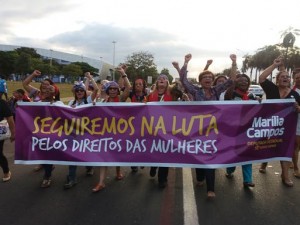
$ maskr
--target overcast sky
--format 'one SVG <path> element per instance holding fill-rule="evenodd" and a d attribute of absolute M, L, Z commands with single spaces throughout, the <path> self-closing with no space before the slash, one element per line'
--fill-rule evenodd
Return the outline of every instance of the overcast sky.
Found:
<path fill-rule="evenodd" d="M 189 53 L 193 55 L 189 68 L 189 76 L 196 77 L 203 68 L 207 59 L 214 59 L 213 64 L 210 69 L 214 72 L 219 72 L 230 66 L 229 54 L 234 53 L 239 57 L 239 67 L 241 67 L 242 56 L 246 54 L 253 54 L 258 49 L 264 46 L 281 42 L 280 36 L 281 32 L 291 26 L 300 29 L 299 0 L 293 0 L 278 1 L 274 0 L 209 0 L 205 1 L 195 0 L 174 1 L 168 0 L 154 0 L 150 1 L 136 0 L 41 0 L 32 1 L 16 0 L 0 0 L 1 5 L 0 12 L 1 17 L 0 24 L 0 43 L 4 44 L 51 49 L 98 59 L 102 58 L 105 61 L 112 64 L 114 44 L 111 42 L 116 41 L 115 48 L 115 65 L 125 61 L 125 58 L 135 52 L 145 51 L 153 54 L 159 71 L 164 68 L 168 68 L 171 74 L 178 78 L 177 72 L 173 68 L 171 62 L 176 60 L 182 65 L 185 54 Z M 299 36 L 296 45 L 300 46 Z"/>

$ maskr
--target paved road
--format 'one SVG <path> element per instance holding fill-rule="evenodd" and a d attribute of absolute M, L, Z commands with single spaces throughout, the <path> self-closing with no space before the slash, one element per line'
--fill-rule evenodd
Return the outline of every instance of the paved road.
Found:
<path fill-rule="evenodd" d="M 47 189 L 39 188 L 43 172 L 33 172 L 33 165 L 14 165 L 13 145 L 6 140 L 5 147 L 5 153 L 8 157 L 13 175 L 11 181 L 7 183 L 0 183 L 0 225 L 90 225 L 94 224 L 107 225 L 222 225 L 248 225 L 252 224 L 277 225 L 300 225 L 300 180 L 295 178 L 295 186 L 291 188 L 284 187 L 280 180 L 280 170 L 278 162 L 271 162 L 266 174 L 259 174 L 258 165 L 254 165 L 254 180 L 256 187 L 251 190 L 245 190 L 242 186 L 241 170 L 239 166 L 233 180 L 228 180 L 224 175 L 224 169 L 217 170 L 216 179 L 216 191 L 217 197 L 213 200 L 207 200 L 205 187 L 199 188 L 194 187 L 194 170 L 177 168 L 171 168 L 170 171 L 168 187 L 162 190 L 157 187 L 157 180 L 149 177 L 149 169 L 139 170 L 138 174 L 131 174 L 129 166 L 121 168 L 125 174 L 125 179 L 121 181 L 114 180 L 114 168 L 110 168 L 108 176 L 106 180 L 107 188 L 99 193 L 92 193 L 91 190 L 98 178 L 98 171 L 91 177 L 86 177 L 84 167 L 80 167 L 77 174 L 80 182 L 73 188 L 69 190 L 63 190 L 63 186 L 67 172 L 67 166 L 56 166 L 53 175 L 53 185 Z"/>

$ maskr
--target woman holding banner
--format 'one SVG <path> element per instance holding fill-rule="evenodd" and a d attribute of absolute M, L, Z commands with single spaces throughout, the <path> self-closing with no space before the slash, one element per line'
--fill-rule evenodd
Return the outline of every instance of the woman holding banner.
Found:
<path fill-rule="evenodd" d="M 99 89 L 90 72 L 86 72 L 85 75 L 87 81 L 86 82 L 86 83 L 88 87 L 91 82 L 93 89 L 90 95 L 87 94 L 87 89 L 86 85 L 82 82 L 78 82 L 73 86 L 72 91 L 74 95 L 74 100 L 72 100 L 67 104 L 70 106 L 74 108 L 81 105 L 92 103 L 94 102 L 97 96 Z M 77 166 L 75 165 L 70 165 L 69 168 L 69 173 L 67 177 L 67 181 L 64 185 L 64 189 L 69 189 L 73 187 L 73 186 L 77 184 L 76 174 Z M 93 167 L 91 166 L 86 166 L 86 175 L 88 176 L 92 176 L 93 174 Z"/>
<path fill-rule="evenodd" d="M 107 95 L 107 99 L 103 102 L 111 103 L 116 102 L 125 102 L 129 95 L 129 93 L 131 86 L 129 81 L 125 72 L 126 68 L 126 65 L 123 65 L 117 68 L 117 69 L 120 73 L 123 80 L 124 87 L 124 91 L 121 93 L 120 87 L 118 83 L 114 81 L 111 81 L 105 84 L 105 91 Z M 105 188 L 105 184 L 104 182 L 107 171 L 107 167 L 100 167 L 99 183 L 91 190 L 95 193 Z M 121 173 L 121 169 L 119 165 L 116 168 L 116 179 L 118 180 L 122 180 L 125 176 Z"/>
<path fill-rule="evenodd" d="M 300 178 L 300 174 L 298 165 L 298 161 L 300 144 L 300 114 L 298 114 L 297 128 L 296 131 L 296 144 L 295 151 L 293 157 L 293 163 L 294 175 L 296 178 Z M 293 71 L 293 77 L 294 85 L 293 90 L 295 90 L 300 96 L 300 68 L 298 68 Z"/>
<path fill-rule="evenodd" d="M 294 98 L 298 104 L 296 106 L 296 110 L 300 113 L 300 106 L 299 108 L 300 101 L 300 97 L 297 92 L 290 88 L 291 82 L 291 78 L 288 72 L 284 68 L 283 57 L 280 56 L 274 60 L 272 65 L 265 69 L 259 77 L 259 82 L 263 89 L 266 95 L 266 99 L 283 99 Z M 289 177 L 289 168 L 290 162 L 286 161 L 280 161 L 281 165 L 282 172 L 281 177 L 283 184 L 289 187 L 293 187 L 293 181 Z M 280 68 L 280 70 L 276 76 L 276 84 L 275 84 L 266 78 L 271 74 L 276 68 Z M 266 170 L 267 163 L 262 163 L 259 171 L 265 174 Z"/>
<path fill-rule="evenodd" d="M 249 100 L 257 100 L 257 97 L 253 94 L 248 92 L 248 91 L 250 84 L 250 78 L 245 74 L 238 74 L 235 81 L 233 86 L 227 89 L 224 96 L 224 100 L 244 100 L 242 101 Z M 255 185 L 252 181 L 252 164 L 244 164 L 246 165 L 242 165 L 243 183 L 243 184 L 245 188 L 254 187 Z M 226 169 L 226 177 L 230 179 L 231 178 L 233 177 L 233 174 L 236 169 L 236 167 L 230 167 Z"/>
<path fill-rule="evenodd" d="M 155 102 L 172 101 L 173 99 L 172 95 L 170 94 L 168 77 L 164 74 L 160 74 L 157 79 L 155 87 L 155 90 L 148 95 L 147 102 Z M 167 184 L 168 173 L 169 169 L 168 167 L 159 167 L 158 170 L 158 177 L 159 187 L 161 188 L 165 188 Z M 150 170 L 150 175 L 151 177 L 155 177 L 157 169 L 157 167 L 151 167 Z"/>
<path fill-rule="evenodd" d="M 192 54 L 187 54 L 184 60 L 184 64 L 180 71 L 179 76 L 180 74 L 180 79 L 186 91 L 193 96 L 193 101 L 208 101 L 219 100 L 219 95 L 232 85 L 236 75 L 236 55 L 232 54 L 230 57 L 232 61 L 232 66 L 231 75 L 229 79 L 224 83 L 213 87 L 213 82 L 215 77 L 213 73 L 209 70 L 205 70 L 199 74 L 198 80 L 201 87 L 196 86 L 187 79 L 187 68 L 188 64 L 192 57 Z M 215 197 L 214 187 L 215 181 L 215 169 L 211 169 L 197 168 L 196 171 L 197 185 L 201 187 L 204 183 L 204 180 L 206 180 L 207 186 L 207 197 L 211 198 Z"/>

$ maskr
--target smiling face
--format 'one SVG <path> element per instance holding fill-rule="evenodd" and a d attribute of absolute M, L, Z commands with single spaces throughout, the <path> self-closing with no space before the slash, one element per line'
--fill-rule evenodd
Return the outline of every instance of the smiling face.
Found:
<path fill-rule="evenodd" d="M 212 87 L 214 79 L 214 77 L 212 73 L 206 73 L 208 74 L 204 74 L 199 76 L 199 80 L 200 84 L 203 89 L 210 89 Z"/>
<path fill-rule="evenodd" d="M 160 74 L 156 82 L 156 89 L 161 90 L 166 90 L 169 84 L 169 81 L 167 76 L 162 74 L 161 76 Z"/>
<path fill-rule="evenodd" d="M 119 92 L 119 90 L 118 86 L 111 85 L 108 89 L 108 94 L 110 98 L 114 98 L 118 96 Z"/>
<path fill-rule="evenodd" d="M 279 73 L 276 78 L 276 82 L 279 87 L 290 87 L 291 78 L 289 74 L 287 73 L 289 72 L 283 71 Z"/>
<path fill-rule="evenodd" d="M 74 90 L 75 94 L 75 98 L 78 100 L 82 99 L 86 97 L 86 91 L 82 88 L 77 88 Z"/>
<path fill-rule="evenodd" d="M 144 87 L 143 80 L 141 79 L 137 79 L 136 81 L 135 79 L 134 86 L 134 90 L 136 93 L 140 93 L 143 92 Z"/>
<path fill-rule="evenodd" d="M 55 93 L 55 89 L 52 85 L 48 85 L 50 86 L 44 87 L 41 91 L 41 97 L 42 101 L 47 102 L 52 102 L 54 99 Z"/>
<path fill-rule="evenodd" d="M 245 75 L 240 75 L 242 76 L 238 76 L 236 79 L 235 84 L 236 88 L 244 92 L 246 92 L 248 90 L 250 83 L 249 81 L 251 80 Z"/>

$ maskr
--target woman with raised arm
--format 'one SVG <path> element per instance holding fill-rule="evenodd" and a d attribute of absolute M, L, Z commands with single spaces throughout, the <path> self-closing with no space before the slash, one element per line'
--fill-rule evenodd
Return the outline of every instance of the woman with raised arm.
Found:
<path fill-rule="evenodd" d="M 130 83 L 127 76 L 125 72 L 126 68 L 126 65 L 123 65 L 119 67 L 118 66 L 117 70 L 121 75 L 121 79 L 123 79 L 124 89 L 125 90 L 121 93 L 120 87 L 118 83 L 114 81 L 110 81 L 105 84 L 105 91 L 107 95 L 107 99 L 103 101 L 109 103 L 121 102 L 125 102 L 129 95 L 129 94 L 131 87 Z M 95 193 L 100 191 L 105 188 L 105 183 L 104 183 L 107 170 L 107 167 L 100 167 L 100 170 L 99 181 L 96 185 L 92 190 Z M 118 180 L 122 180 L 125 176 L 121 173 L 121 169 L 119 165 L 116 168 L 116 179 Z"/>
<path fill-rule="evenodd" d="M 213 87 L 213 83 L 215 76 L 211 71 L 207 70 L 200 73 L 198 79 L 201 87 L 196 86 L 187 80 L 187 68 L 188 64 L 192 57 L 192 54 L 187 54 L 184 60 L 184 64 L 180 71 L 180 79 L 186 91 L 193 96 L 193 101 L 208 101 L 219 100 L 220 94 L 233 84 L 234 79 L 235 80 L 237 68 L 236 67 L 236 55 L 232 54 L 230 57 L 232 61 L 232 67 L 230 76 L 228 80 L 222 84 Z M 201 187 L 204 183 L 204 180 L 206 180 L 207 186 L 207 197 L 214 198 L 215 196 L 214 186 L 215 182 L 215 169 L 209 169 L 197 168 L 196 171 L 197 185 Z"/>
<path fill-rule="evenodd" d="M 294 98 L 298 104 L 296 107 L 297 111 L 300 112 L 300 106 L 299 108 L 300 101 L 300 97 L 298 93 L 290 88 L 291 82 L 291 78 L 287 71 L 281 69 L 276 76 L 276 84 L 267 79 L 269 75 L 271 75 L 273 71 L 279 67 L 283 67 L 283 57 L 280 56 L 274 60 L 272 65 L 265 69 L 259 77 L 259 82 L 265 93 L 267 99 L 283 99 Z M 286 161 L 280 161 L 281 165 L 282 172 L 281 177 L 283 184 L 289 187 L 293 187 L 293 181 L 289 177 L 289 168 L 290 162 Z M 266 172 L 267 163 L 262 163 L 259 171 L 262 173 Z"/>
<path fill-rule="evenodd" d="M 72 91 L 74 95 L 74 100 L 70 100 L 68 104 L 70 106 L 74 108 L 78 106 L 95 102 L 99 89 L 90 72 L 87 72 L 83 75 L 85 75 L 87 81 L 86 82 L 85 81 L 86 85 L 81 81 L 76 83 L 75 84 L 72 89 Z M 77 166 L 75 165 L 70 165 L 69 168 L 69 172 L 67 176 L 67 181 L 64 185 L 64 189 L 69 189 L 73 187 L 73 186 L 77 184 L 77 180 L 76 176 Z M 94 172 L 93 171 L 93 167 L 91 166 L 86 166 L 86 175 L 88 176 L 92 176 Z M 93 88 L 93 91 L 88 94 L 87 86 L 91 84 Z"/>

